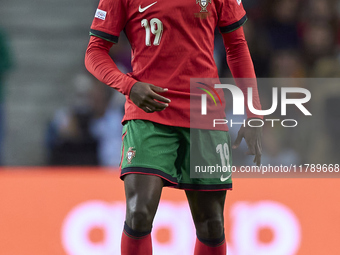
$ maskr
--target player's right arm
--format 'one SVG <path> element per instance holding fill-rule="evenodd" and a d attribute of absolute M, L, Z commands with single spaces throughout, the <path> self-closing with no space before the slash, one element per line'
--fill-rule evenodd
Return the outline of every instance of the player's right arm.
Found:
<path fill-rule="evenodd" d="M 92 35 L 85 55 L 85 65 L 88 71 L 92 74 L 99 80 L 111 87 L 128 96 L 134 104 L 148 113 L 156 111 L 162 111 L 167 107 L 170 100 L 156 93 L 167 92 L 167 90 L 147 83 L 140 82 L 120 72 L 116 65 L 109 55 L 109 51 L 113 44 L 113 43 Z"/>
<path fill-rule="evenodd" d="M 125 26 L 126 20 L 126 7 L 123 0 L 101 0 L 97 10 L 92 24 L 90 33 L 91 37 L 85 55 L 85 65 L 88 71 L 96 77 L 100 81 L 117 90 L 128 97 L 134 103 L 140 108 L 149 113 L 151 112 L 164 110 L 167 107 L 170 100 L 158 94 L 167 90 L 150 84 L 140 82 L 125 74 L 121 73 L 109 55 L 109 51 L 113 44 L 118 42 L 118 40 L 120 33 Z"/>

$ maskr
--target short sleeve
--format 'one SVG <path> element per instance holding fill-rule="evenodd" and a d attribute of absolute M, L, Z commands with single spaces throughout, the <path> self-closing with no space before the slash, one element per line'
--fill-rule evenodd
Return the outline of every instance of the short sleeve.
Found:
<path fill-rule="evenodd" d="M 100 0 L 98 7 L 95 13 L 95 16 L 92 23 L 90 31 L 90 35 L 99 37 L 110 42 L 117 43 L 121 31 L 124 29 L 126 21 L 126 9 L 124 5 L 124 0 Z"/>
<path fill-rule="evenodd" d="M 242 26 L 247 20 L 246 12 L 245 11 L 242 4 L 241 0 L 219 0 L 220 2 L 218 13 L 219 13 L 219 17 L 218 26 L 222 34 L 223 33 L 228 33 L 233 31 Z"/>

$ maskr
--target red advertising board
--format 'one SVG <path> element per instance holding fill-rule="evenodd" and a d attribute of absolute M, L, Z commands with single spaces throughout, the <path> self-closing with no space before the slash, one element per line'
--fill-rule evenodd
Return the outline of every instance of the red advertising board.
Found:
<path fill-rule="evenodd" d="M 120 238 L 124 221 L 125 199 L 123 189 L 123 182 L 119 179 L 117 171 L 99 169 L 73 168 L 18 168 L 0 170 L 0 255 L 120 255 Z M 284 178 L 280 179 L 258 178 L 249 179 L 235 178 L 233 191 L 228 191 L 226 204 L 225 223 L 229 255 L 288 255 L 292 254 L 307 255 L 320 254 L 335 255 L 340 254 L 339 238 L 340 234 L 340 194 L 338 190 L 340 179 L 297 179 Z M 153 233 L 154 255 L 193 254 L 195 232 L 183 191 L 165 188 L 163 192 L 162 199 L 154 222 Z"/>

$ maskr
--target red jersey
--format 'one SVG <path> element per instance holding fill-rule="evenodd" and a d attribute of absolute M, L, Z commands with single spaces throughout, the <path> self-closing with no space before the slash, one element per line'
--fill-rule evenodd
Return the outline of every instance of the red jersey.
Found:
<path fill-rule="evenodd" d="M 213 57 L 214 45 L 214 31 L 217 25 L 222 33 L 230 32 L 241 26 L 246 20 L 246 15 L 240 0 L 123 0 L 101 0 L 92 23 L 90 34 L 115 43 L 117 42 L 121 31 L 124 30 L 131 45 L 132 51 L 132 65 L 133 71 L 128 75 L 136 81 L 146 82 L 164 88 L 168 88 L 168 92 L 161 94 L 172 101 L 164 111 L 150 113 L 146 113 L 135 105 L 128 96 L 133 83 L 133 79 L 124 94 L 126 94 L 125 115 L 123 121 L 134 119 L 142 119 L 173 126 L 190 127 L 190 78 L 218 78 L 218 71 Z M 222 95 L 223 106 L 225 105 Z"/>

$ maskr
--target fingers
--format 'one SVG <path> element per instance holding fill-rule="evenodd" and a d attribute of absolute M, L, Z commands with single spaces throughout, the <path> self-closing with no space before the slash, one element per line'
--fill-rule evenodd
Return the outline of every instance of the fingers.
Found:
<path fill-rule="evenodd" d="M 157 103 L 156 101 L 152 101 L 154 102 L 150 102 L 139 107 L 143 110 L 148 113 L 151 113 L 157 111 L 161 111 L 168 107 L 168 105 L 166 104 Z"/>
<path fill-rule="evenodd" d="M 150 88 L 157 93 L 160 93 L 168 91 L 168 90 L 169 89 L 160 87 L 150 84 Z"/>
<path fill-rule="evenodd" d="M 246 155 L 255 155 L 255 152 L 254 152 L 248 148 L 248 152 L 247 150 Z"/>
<path fill-rule="evenodd" d="M 147 112 L 149 113 L 157 111 L 161 111 L 168 107 L 169 105 L 166 103 L 161 103 L 156 101 L 151 98 L 147 99 L 146 99 L 144 103 L 144 107 L 141 108 L 144 110 L 144 108 L 148 110 Z"/>
<path fill-rule="evenodd" d="M 261 161 L 262 149 L 261 141 L 257 139 L 255 150 L 255 154 L 254 163 L 256 163 L 257 166 L 260 166 L 261 165 Z"/>
<path fill-rule="evenodd" d="M 238 135 L 232 147 L 234 149 L 238 148 L 241 142 L 243 137 L 243 132 L 242 134 L 241 129 L 238 133 Z"/>
<path fill-rule="evenodd" d="M 159 87 L 152 85 L 150 85 L 150 87 L 153 92 L 151 96 L 152 96 L 152 99 L 158 100 L 158 101 L 166 103 L 170 103 L 171 101 L 171 100 L 156 93 L 160 93 L 168 91 L 168 89 Z"/>
<path fill-rule="evenodd" d="M 254 153 L 250 154 L 247 155 L 255 155 L 253 162 L 256 163 L 257 166 L 260 166 L 261 162 L 262 149 L 261 144 L 261 142 L 258 138 L 256 141 L 256 144 L 254 148 Z"/>
<path fill-rule="evenodd" d="M 153 99 L 160 101 L 160 102 L 169 103 L 171 102 L 171 100 L 160 95 L 156 93 L 154 93 L 151 95 Z"/>
<path fill-rule="evenodd" d="M 247 155 L 255 155 L 253 162 L 256 163 L 257 166 L 260 166 L 261 162 L 261 157 L 262 151 L 261 144 L 258 137 L 253 137 L 255 138 L 250 140 L 246 139 L 245 139 L 247 143 L 248 147 Z"/>
<path fill-rule="evenodd" d="M 258 166 L 262 165 L 261 164 L 261 154 L 257 153 L 256 152 L 253 162 Z"/>
<path fill-rule="evenodd" d="M 166 89 L 152 85 L 150 83 L 150 86 L 151 92 L 146 100 L 145 105 L 147 109 L 147 111 L 145 112 L 151 113 L 155 111 L 161 111 L 165 109 L 171 101 L 171 100 L 160 95 L 154 92 L 160 92 L 158 93 L 165 92 L 169 89 Z"/>
<path fill-rule="evenodd" d="M 136 82 L 131 89 L 130 94 L 130 98 L 133 103 L 144 111 L 148 113 L 151 113 L 157 111 L 161 111 L 165 109 L 168 107 L 169 102 L 170 104 L 170 99 L 164 97 L 156 93 L 166 92 L 169 89 L 165 89 L 160 87 L 155 86 L 151 84 L 140 82 Z"/>
<path fill-rule="evenodd" d="M 161 111 L 168 107 L 170 105 L 167 103 L 161 103 L 157 101 L 155 101 L 152 97 L 148 99 L 147 99 L 145 103 L 145 105 L 149 107 L 151 110 L 156 111 Z"/>
<path fill-rule="evenodd" d="M 144 111 L 148 113 L 152 113 L 156 111 L 161 111 L 165 109 L 170 105 L 167 104 L 171 102 L 171 100 L 160 95 L 154 92 L 164 92 L 168 90 L 169 89 L 165 89 L 149 84 L 150 89 L 148 94 L 144 97 L 143 101 L 141 104 L 140 108 L 144 110 Z"/>
<path fill-rule="evenodd" d="M 246 142 L 248 147 L 248 151 L 245 153 L 248 155 L 255 155 L 253 162 L 258 166 L 262 165 L 261 164 L 262 146 L 261 141 L 262 133 L 262 129 L 257 128 L 255 129 L 248 127 L 241 127 L 238 133 L 238 135 L 232 147 L 234 149 L 238 148 L 243 138 L 244 138 Z"/>
<path fill-rule="evenodd" d="M 248 155 L 255 155 L 256 149 L 255 150 L 256 143 L 256 139 L 255 137 L 249 138 L 245 137 L 245 141 L 246 141 L 248 147 L 248 151 L 245 153 Z"/>
<path fill-rule="evenodd" d="M 143 110 L 147 113 L 151 113 L 155 111 L 150 108 L 146 106 L 141 108 L 143 109 L 141 110 Z"/>

